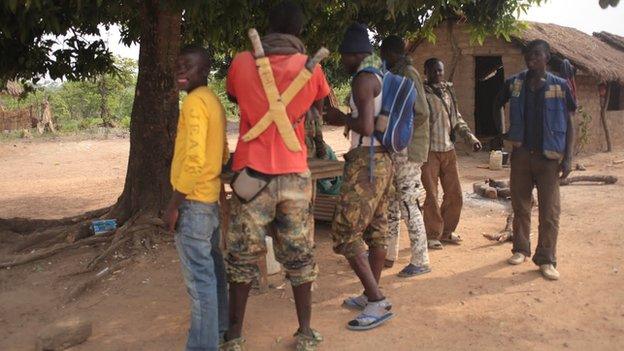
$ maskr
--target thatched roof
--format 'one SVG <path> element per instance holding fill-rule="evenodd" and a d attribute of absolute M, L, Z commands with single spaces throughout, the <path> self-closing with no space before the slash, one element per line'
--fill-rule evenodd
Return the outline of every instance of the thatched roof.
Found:
<path fill-rule="evenodd" d="M 546 41 L 550 44 L 553 54 L 569 59 L 576 67 L 597 78 L 602 81 L 618 81 L 624 84 L 624 52 L 618 50 L 597 38 L 582 32 L 576 29 L 557 25 L 533 22 L 529 22 L 529 28 L 513 36 L 516 41 L 523 45 L 534 39 L 541 39 Z"/>
<path fill-rule="evenodd" d="M 593 35 L 595 37 L 617 49 L 621 51 L 624 51 L 624 37 L 613 34 L 608 32 L 603 31 L 601 32 L 594 32 Z"/>

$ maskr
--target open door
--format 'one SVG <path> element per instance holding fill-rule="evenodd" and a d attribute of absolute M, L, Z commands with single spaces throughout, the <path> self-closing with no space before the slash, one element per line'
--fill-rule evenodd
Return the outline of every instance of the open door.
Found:
<path fill-rule="evenodd" d="M 499 91 L 503 89 L 504 85 L 504 70 L 501 56 L 477 56 L 475 64 L 475 109 L 474 113 L 475 119 L 475 131 L 477 136 L 482 137 L 488 137 L 497 135 L 496 125 L 493 114 L 493 106 L 494 100 Z"/>

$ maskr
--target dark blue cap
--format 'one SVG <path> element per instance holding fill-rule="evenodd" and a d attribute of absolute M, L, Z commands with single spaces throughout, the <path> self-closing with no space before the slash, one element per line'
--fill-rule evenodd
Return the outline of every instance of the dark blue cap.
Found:
<path fill-rule="evenodd" d="M 366 53 L 373 54 L 373 46 L 369 39 L 368 31 L 367 27 L 361 24 L 357 23 L 352 23 L 347 29 L 344 36 L 342 43 L 340 44 L 339 51 L 341 53 Z"/>

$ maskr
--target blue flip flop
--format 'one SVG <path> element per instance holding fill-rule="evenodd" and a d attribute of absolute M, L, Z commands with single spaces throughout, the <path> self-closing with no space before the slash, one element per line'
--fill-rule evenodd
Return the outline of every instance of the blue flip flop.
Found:
<path fill-rule="evenodd" d="M 395 316 L 392 312 L 386 311 L 386 313 L 378 317 L 364 313 L 364 312 L 357 316 L 356 319 L 349 321 L 347 325 L 348 329 L 356 331 L 362 331 L 369 330 L 375 328 L 389 320 Z"/>
<path fill-rule="evenodd" d="M 360 310 L 364 310 L 368 303 L 368 299 L 363 293 L 362 295 L 349 297 L 343 300 L 343 306 L 353 309 Z M 392 309 L 392 303 L 388 300 L 384 300 L 383 305 L 387 311 Z"/>
<path fill-rule="evenodd" d="M 409 265 L 402 269 L 398 274 L 399 277 L 403 277 L 404 278 L 409 277 L 413 277 L 431 272 L 431 268 L 428 266 L 416 266 L 412 264 L 409 264 Z"/>

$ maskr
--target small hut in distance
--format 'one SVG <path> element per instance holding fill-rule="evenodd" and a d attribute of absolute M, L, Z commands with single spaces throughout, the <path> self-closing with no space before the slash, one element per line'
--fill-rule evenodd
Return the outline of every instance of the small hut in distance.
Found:
<path fill-rule="evenodd" d="M 449 20 L 441 24 L 434 30 L 437 39 L 435 43 L 424 41 L 415 42 L 408 49 L 416 67 L 422 72 L 424 63 L 428 58 L 436 57 L 444 61 L 447 79 L 454 83 L 460 112 L 477 136 L 486 139 L 495 135 L 496 130 L 492 113 L 493 100 L 504 84 L 505 79 L 526 69 L 521 49 L 530 41 L 536 39 L 546 40 L 551 46 L 553 57 L 561 59 L 568 59 L 577 69 L 576 79 L 578 104 L 582 106 L 585 116 L 577 115 L 576 122 L 585 124 L 585 141 L 584 150 L 597 151 L 607 149 L 605 133 L 601 120 L 601 112 L 604 117 L 612 144 L 620 146 L 624 145 L 624 88 L 624 50 L 607 43 L 600 38 L 586 34 L 576 29 L 552 24 L 529 22 L 529 28 L 512 36 L 511 42 L 491 37 L 486 39 L 482 45 L 471 43 L 468 25 Z M 608 94 L 608 101 L 604 101 Z M 590 122 L 587 116 L 591 116 Z"/>

